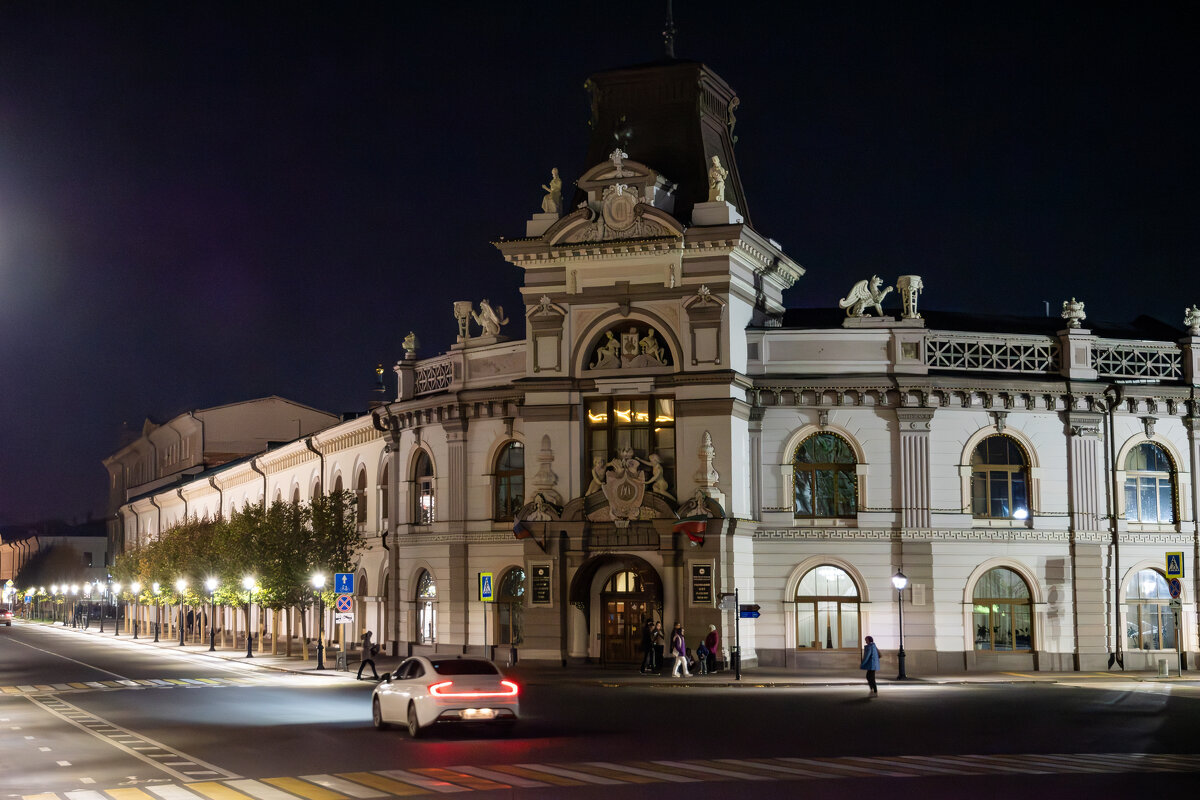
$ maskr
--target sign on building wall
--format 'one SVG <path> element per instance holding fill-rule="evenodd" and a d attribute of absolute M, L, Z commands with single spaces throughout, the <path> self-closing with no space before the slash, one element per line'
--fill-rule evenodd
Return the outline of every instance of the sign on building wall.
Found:
<path fill-rule="evenodd" d="M 713 562 L 691 562 L 691 605 L 712 605 L 714 601 L 712 576 L 713 570 Z"/>
<path fill-rule="evenodd" d="M 547 605 L 551 603 L 551 568 L 549 564 L 533 564 L 531 568 L 531 602 L 535 605 Z"/>
<path fill-rule="evenodd" d="M 1183 560 L 1184 552 L 1167 552 L 1166 557 L 1165 571 L 1167 579 L 1185 577 L 1184 572 Z"/>

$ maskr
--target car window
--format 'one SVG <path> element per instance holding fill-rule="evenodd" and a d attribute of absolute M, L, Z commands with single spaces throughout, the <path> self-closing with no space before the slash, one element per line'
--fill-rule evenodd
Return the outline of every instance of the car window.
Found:
<path fill-rule="evenodd" d="M 495 675 L 500 673 L 491 662 L 477 659 L 453 659 L 432 662 L 434 670 L 440 675 L 446 676 L 453 675 Z"/>
<path fill-rule="evenodd" d="M 412 675 L 414 666 L 418 666 L 418 662 L 414 660 L 408 660 L 399 667 L 396 673 L 397 678 L 401 680 L 407 680 L 414 676 Z"/>

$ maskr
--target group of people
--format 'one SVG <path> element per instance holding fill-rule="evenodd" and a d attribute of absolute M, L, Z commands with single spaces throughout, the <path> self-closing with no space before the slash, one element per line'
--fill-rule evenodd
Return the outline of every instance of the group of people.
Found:
<path fill-rule="evenodd" d="M 709 630 L 703 641 L 696 648 L 694 661 L 688 649 L 684 629 L 680 623 L 676 623 L 671 634 L 669 655 L 674 659 L 672 677 L 691 676 L 691 667 L 694 662 L 700 675 L 706 675 L 716 671 L 716 666 L 720 640 L 719 634 L 715 625 L 709 625 Z M 640 672 L 653 674 L 661 672 L 664 662 L 665 634 L 659 622 L 646 618 L 643 625 L 642 638 L 643 657 Z"/>

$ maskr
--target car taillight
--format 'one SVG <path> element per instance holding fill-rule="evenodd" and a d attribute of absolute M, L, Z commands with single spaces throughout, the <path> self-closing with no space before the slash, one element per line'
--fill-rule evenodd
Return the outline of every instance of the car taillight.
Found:
<path fill-rule="evenodd" d="M 500 682 L 504 689 L 497 691 L 483 691 L 473 690 L 455 691 L 453 681 L 444 681 L 429 685 L 429 691 L 432 696 L 446 697 L 473 698 L 494 697 L 514 697 L 520 692 L 516 683 L 506 680 Z"/>

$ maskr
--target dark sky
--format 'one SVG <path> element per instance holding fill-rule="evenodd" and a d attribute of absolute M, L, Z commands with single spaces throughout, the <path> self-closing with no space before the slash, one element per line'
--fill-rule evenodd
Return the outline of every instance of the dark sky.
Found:
<path fill-rule="evenodd" d="M 275 394 L 339 413 L 364 408 L 376 363 L 393 364 L 410 329 L 418 332 L 425 357 L 446 349 L 455 333 L 451 302 L 485 297 L 515 311 L 520 276 L 488 242 L 521 235 L 553 165 L 569 185 L 586 167 L 589 73 L 659 58 L 665 2 L 70 3 L 0 1 L 0 524 L 104 512 L 105 476 L 100 460 L 116 448 L 122 428 L 193 409 Z M 739 92 L 737 159 L 755 224 L 809 270 L 787 297 L 791 306 L 832 306 L 859 277 L 922 274 L 928 308 L 1039 314 L 1076 295 L 1095 319 L 1125 321 L 1146 313 L 1180 326 L 1184 306 L 1200 300 L 1197 282 L 1197 4 L 736 3 L 676 1 L 677 56 L 707 62 Z"/>

